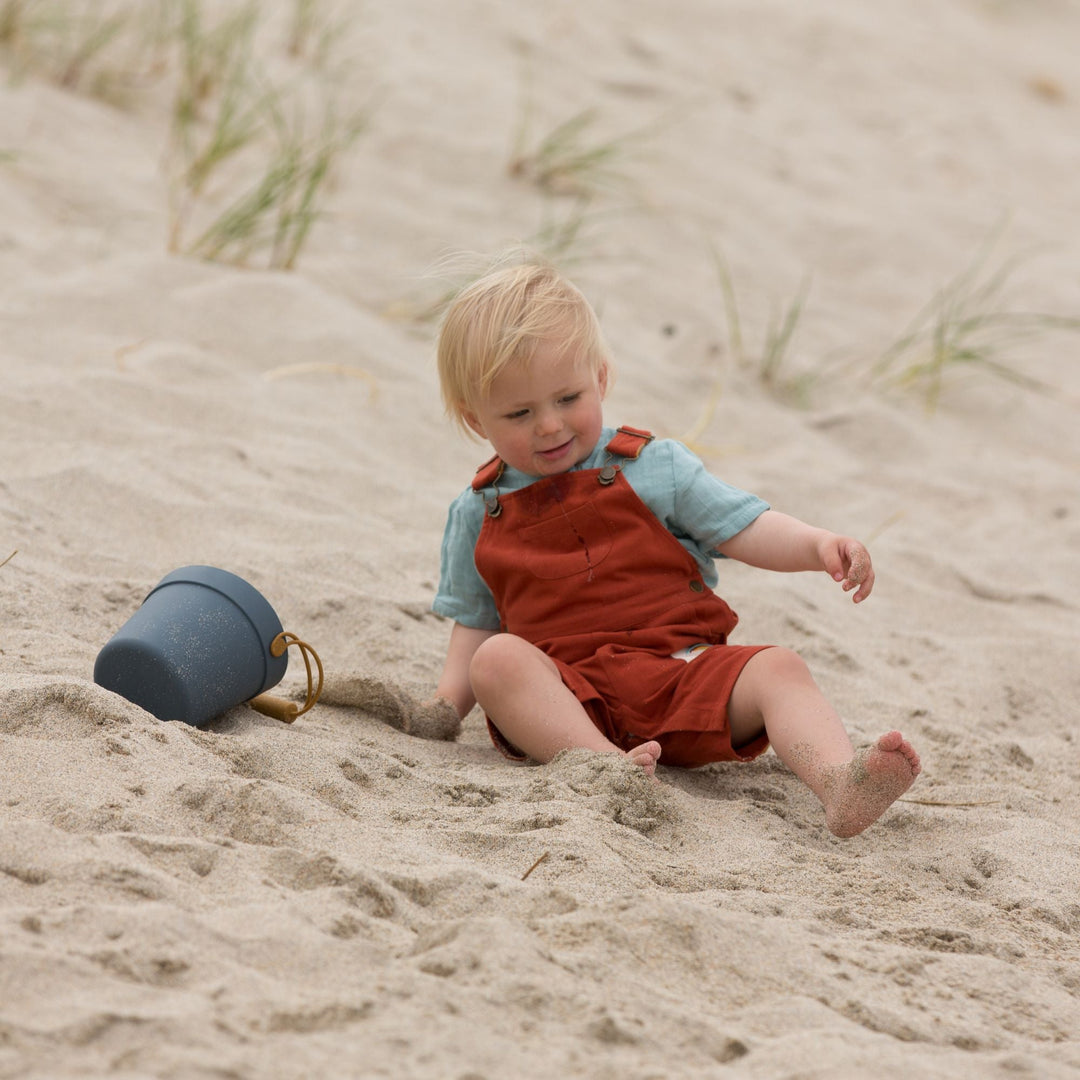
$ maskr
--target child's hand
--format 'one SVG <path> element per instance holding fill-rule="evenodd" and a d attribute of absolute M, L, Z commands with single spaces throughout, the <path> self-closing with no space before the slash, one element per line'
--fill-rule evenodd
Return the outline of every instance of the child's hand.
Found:
<path fill-rule="evenodd" d="M 821 552 L 824 569 L 837 581 L 841 582 L 845 592 L 857 589 L 853 598 L 855 604 L 864 600 L 871 594 L 875 577 L 869 553 L 863 544 L 856 540 L 830 533 L 821 543 Z"/>
<path fill-rule="evenodd" d="M 320 700 L 325 704 L 354 707 L 408 734 L 421 738 L 454 741 L 461 731 L 461 721 L 454 705 L 445 697 L 437 697 L 421 702 L 406 688 L 378 674 L 360 672 L 347 674 L 336 674 L 326 679 Z"/>

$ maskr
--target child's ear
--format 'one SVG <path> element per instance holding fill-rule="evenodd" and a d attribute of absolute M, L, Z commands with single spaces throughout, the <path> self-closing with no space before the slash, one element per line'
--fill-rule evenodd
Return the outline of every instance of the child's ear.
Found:
<path fill-rule="evenodd" d="M 599 368 L 597 376 L 599 393 L 601 400 L 605 397 L 608 386 L 608 378 L 609 372 L 607 362 L 603 362 Z"/>
<path fill-rule="evenodd" d="M 486 434 L 483 427 L 477 415 L 470 410 L 463 407 L 461 409 L 461 416 L 470 429 L 482 438 L 486 439 Z"/>

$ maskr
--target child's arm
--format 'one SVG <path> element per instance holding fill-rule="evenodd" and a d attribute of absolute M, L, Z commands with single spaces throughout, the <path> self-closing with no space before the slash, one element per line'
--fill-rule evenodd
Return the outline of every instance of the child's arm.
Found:
<path fill-rule="evenodd" d="M 788 515 L 768 510 L 758 516 L 751 524 L 716 548 L 721 554 L 753 566 L 776 571 L 826 571 L 835 581 L 842 582 L 845 592 L 858 588 L 853 598 L 857 604 L 869 596 L 874 583 L 874 572 L 868 551 L 859 541 L 809 525 Z"/>
<path fill-rule="evenodd" d="M 469 678 L 469 668 L 473 657 L 480 645 L 499 631 L 472 628 L 456 622 L 452 629 L 443 671 L 436 690 L 436 697 L 445 699 L 453 705 L 459 717 L 464 718 L 476 703 Z"/>

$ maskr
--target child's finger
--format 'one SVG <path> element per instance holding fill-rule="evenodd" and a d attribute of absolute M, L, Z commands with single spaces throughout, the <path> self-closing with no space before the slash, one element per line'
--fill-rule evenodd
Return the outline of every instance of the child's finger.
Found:
<path fill-rule="evenodd" d="M 825 571 L 836 581 L 844 581 L 846 574 L 846 561 L 841 550 L 831 546 L 823 554 L 823 563 Z"/>
<path fill-rule="evenodd" d="M 850 561 L 848 571 L 843 586 L 845 591 L 857 590 L 853 599 L 857 603 L 863 600 L 870 594 L 874 580 L 874 573 L 868 552 L 862 545 L 856 544 L 851 547 L 849 554 Z"/>
<path fill-rule="evenodd" d="M 872 570 L 869 575 L 860 586 L 853 599 L 854 603 L 859 603 L 870 595 L 873 586 L 874 578 Z"/>
<path fill-rule="evenodd" d="M 858 544 L 853 544 L 848 553 L 848 566 L 843 586 L 846 592 L 863 585 L 868 578 L 872 580 L 873 573 L 869 555 L 865 548 Z"/>

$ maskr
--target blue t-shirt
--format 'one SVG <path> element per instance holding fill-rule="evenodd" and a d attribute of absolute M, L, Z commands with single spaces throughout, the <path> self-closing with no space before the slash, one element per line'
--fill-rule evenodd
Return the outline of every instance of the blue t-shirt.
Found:
<path fill-rule="evenodd" d="M 637 459 L 615 459 L 633 490 L 696 561 L 708 586 L 715 587 L 718 577 L 713 560 L 721 555 L 714 549 L 744 529 L 770 506 L 758 497 L 711 476 L 699 458 L 680 442 L 661 438 L 646 445 Z M 476 568 L 473 553 L 484 519 L 485 499 L 470 487 L 451 503 L 442 543 L 440 583 L 431 610 L 469 627 L 497 630 L 501 625 L 494 598 Z M 595 449 L 575 470 L 601 468 L 607 456 L 605 447 L 616 433 L 614 428 L 604 428 Z M 504 493 L 525 487 L 539 479 L 506 466 L 498 482 L 499 491 Z"/>

